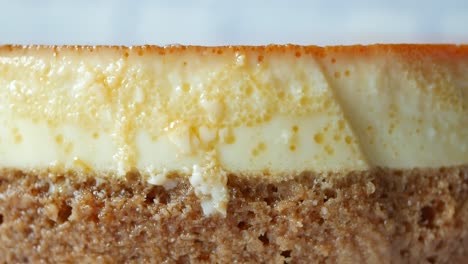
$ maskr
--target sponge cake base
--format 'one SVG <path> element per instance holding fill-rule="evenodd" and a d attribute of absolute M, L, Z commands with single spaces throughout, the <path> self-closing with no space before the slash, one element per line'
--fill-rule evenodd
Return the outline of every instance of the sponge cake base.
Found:
<path fill-rule="evenodd" d="M 226 217 L 219 215 L 205 216 L 187 179 L 179 178 L 177 187 L 169 190 L 143 182 L 137 173 L 127 175 L 126 179 L 98 178 L 94 175 L 78 175 L 71 173 L 60 176 L 44 173 L 27 173 L 15 170 L 0 170 L 0 263 L 37 262 L 43 261 L 61 263 L 73 260 L 78 262 L 141 263 L 145 262 L 190 263 L 206 262 L 227 263 L 285 263 L 335 263 L 394 263 L 398 262 L 419 263 L 466 263 L 468 259 L 468 166 L 459 166 L 437 169 L 392 170 L 380 168 L 362 172 L 323 174 L 305 173 L 290 180 L 280 182 L 269 180 L 267 176 L 249 177 L 229 174 L 228 185 L 230 196 Z"/>

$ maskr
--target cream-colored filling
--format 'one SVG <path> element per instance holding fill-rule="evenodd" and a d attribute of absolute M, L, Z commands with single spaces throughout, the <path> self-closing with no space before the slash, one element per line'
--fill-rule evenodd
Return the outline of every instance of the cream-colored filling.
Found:
<path fill-rule="evenodd" d="M 414 64 L 390 57 L 354 58 L 350 55 L 328 61 L 304 56 L 274 55 L 258 58 L 256 54 L 228 51 L 209 59 L 190 52 L 172 56 L 125 57 L 110 51 L 84 57 L 66 51 L 53 57 L 47 50 L 17 55 L 0 53 L 0 168 L 79 170 L 86 172 L 100 172 L 118 177 L 136 168 L 152 184 L 173 188 L 175 183 L 171 176 L 175 172 L 189 177 L 205 213 L 225 212 L 228 196 L 226 186 L 228 172 L 249 175 L 262 173 L 278 178 L 304 171 L 324 172 L 362 170 L 376 166 L 396 168 L 433 167 L 468 164 L 468 121 L 467 62 L 455 60 L 450 65 L 436 64 L 428 68 L 423 64 Z M 458 71 L 449 70 L 453 63 Z"/>
<path fill-rule="evenodd" d="M 363 170 L 373 166 L 380 166 L 396 168 L 433 167 L 460 165 L 467 163 L 467 140 L 454 131 L 441 132 L 430 125 L 415 129 L 412 123 L 384 135 L 373 132 L 374 136 L 368 136 L 371 132 L 367 131 L 356 136 L 346 127 L 340 129 L 340 123 L 319 116 L 295 118 L 277 117 L 263 124 L 252 127 L 238 127 L 229 132 L 213 129 L 205 139 L 198 129 L 198 134 L 185 128 L 154 140 L 143 130 L 138 131 L 135 141 L 137 162 L 127 170 L 119 171 L 125 161 L 118 157 L 118 145 L 114 142 L 112 134 L 95 132 L 91 133 L 85 129 L 75 126 L 67 125 L 56 127 L 21 119 L 3 121 L 0 127 L 0 166 L 27 169 L 36 169 L 58 166 L 67 170 L 82 170 L 102 172 L 115 172 L 121 176 L 135 168 L 145 175 L 183 171 L 204 163 L 207 158 L 215 160 L 218 166 L 229 172 L 236 173 L 259 173 L 267 171 L 272 175 L 291 172 L 312 171 L 318 172 Z M 364 143 L 357 138 L 367 138 L 370 142 L 364 151 L 359 148 Z M 208 151 L 202 146 L 212 143 L 214 147 Z"/>

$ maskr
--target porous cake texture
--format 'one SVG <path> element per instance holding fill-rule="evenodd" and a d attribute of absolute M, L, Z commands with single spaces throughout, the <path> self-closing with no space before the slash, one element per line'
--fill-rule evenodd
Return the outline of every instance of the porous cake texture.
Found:
<path fill-rule="evenodd" d="M 268 180 L 264 174 L 252 179 L 230 174 L 227 183 L 230 195 L 225 217 L 219 214 L 210 216 L 205 215 L 191 185 L 184 179 L 178 180 L 177 186 L 168 191 L 159 186 L 150 186 L 136 174 L 128 174 L 125 179 L 103 179 L 93 175 L 31 173 L 9 170 L 0 172 L 0 263 L 85 263 L 89 262 L 104 263 L 365 263 L 465 263 L 468 259 L 468 166 L 434 169 L 391 170 L 381 169 L 345 174 L 325 174 L 303 173 L 289 180 L 281 181 Z"/>

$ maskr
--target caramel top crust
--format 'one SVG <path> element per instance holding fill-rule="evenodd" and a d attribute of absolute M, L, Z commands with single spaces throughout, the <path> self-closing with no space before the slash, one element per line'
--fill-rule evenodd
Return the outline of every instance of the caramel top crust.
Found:
<path fill-rule="evenodd" d="M 143 56 L 149 54 L 156 54 L 160 55 L 181 53 L 186 52 L 192 52 L 204 54 L 217 54 L 221 55 L 225 52 L 252 52 L 260 54 L 267 54 L 282 53 L 293 54 L 297 57 L 310 55 L 323 58 L 328 56 L 337 55 L 362 55 L 393 53 L 400 55 L 409 59 L 419 59 L 423 57 L 430 56 L 434 59 L 438 58 L 443 59 L 448 59 L 456 57 L 468 57 L 468 45 L 438 44 L 386 44 L 364 45 L 340 46 L 302 46 L 289 44 L 286 45 L 246 46 L 214 46 L 212 47 L 202 46 L 171 45 L 163 46 L 147 45 L 143 46 L 100 46 L 78 45 L 55 46 L 53 45 L 4 45 L 0 46 L 0 52 L 27 52 L 31 50 L 38 51 L 52 51 L 57 54 L 63 51 L 71 51 L 79 53 L 90 52 L 112 51 L 121 52 L 124 57 L 133 56 Z"/>

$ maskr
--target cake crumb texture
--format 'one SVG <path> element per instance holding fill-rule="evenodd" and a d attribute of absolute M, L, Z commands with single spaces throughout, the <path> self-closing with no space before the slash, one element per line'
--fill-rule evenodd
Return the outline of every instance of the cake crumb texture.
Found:
<path fill-rule="evenodd" d="M 160 186 L 152 186 L 144 182 L 137 173 L 128 173 L 125 180 L 108 177 L 101 179 L 91 175 L 57 175 L 45 173 L 28 173 L 12 170 L 0 171 L 0 263 L 227 263 L 468 263 L 468 166 L 459 166 L 437 169 L 419 169 L 405 170 L 375 169 L 363 172 L 352 172 L 343 177 L 327 174 L 304 173 L 288 181 L 275 181 L 265 177 L 255 178 L 229 174 L 227 185 L 230 195 L 226 218 L 219 215 L 205 216 L 193 189 L 186 178 L 181 177 L 176 187 L 169 191 Z"/>

